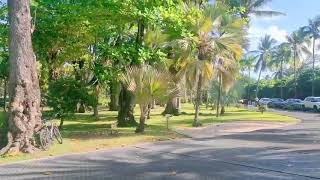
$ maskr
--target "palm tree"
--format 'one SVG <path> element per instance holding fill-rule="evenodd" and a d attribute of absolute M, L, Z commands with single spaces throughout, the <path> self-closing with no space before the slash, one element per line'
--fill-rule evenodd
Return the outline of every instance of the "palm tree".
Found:
<path fill-rule="evenodd" d="M 148 110 L 148 104 L 152 102 L 155 99 L 159 101 L 166 101 L 170 96 L 176 94 L 177 90 L 174 83 L 173 83 L 171 78 L 170 73 L 164 71 L 158 70 L 148 65 L 142 65 L 141 67 L 135 66 L 129 67 L 124 74 L 122 74 L 120 78 L 122 83 L 124 84 L 129 91 L 133 93 L 135 100 L 136 104 L 139 104 L 140 110 L 140 119 L 139 124 L 136 130 L 137 133 L 144 132 L 144 128 L 146 117 Z"/>
<path fill-rule="evenodd" d="M 309 55 L 310 53 L 310 52 L 306 46 L 305 43 L 306 41 L 304 32 L 300 30 L 293 32 L 291 35 L 287 36 L 287 40 L 289 45 L 290 45 L 293 52 L 293 60 L 294 86 L 295 97 L 297 97 L 297 61 L 300 61 L 302 58 L 303 54 L 305 54 Z"/>
<path fill-rule="evenodd" d="M 195 105 L 195 116 L 193 125 L 196 126 L 202 125 L 199 121 L 199 114 L 202 88 L 208 84 L 213 75 L 214 65 L 213 67 L 213 62 L 219 59 L 239 59 L 242 55 L 242 44 L 244 37 L 244 32 L 243 28 L 244 24 L 241 19 L 225 14 L 224 8 L 217 5 L 213 6 L 208 6 L 204 9 L 201 19 L 200 17 L 193 28 L 194 29 L 193 36 L 178 40 L 179 49 L 181 54 L 180 58 L 182 62 L 180 66 L 180 74 L 184 76 L 189 87 L 195 90 L 196 94 Z"/>
<path fill-rule="evenodd" d="M 255 66 L 255 72 L 259 72 L 256 88 L 256 99 L 258 96 L 259 86 L 261 75 L 262 72 L 266 70 L 267 66 L 267 62 L 270 58 L 272 53 L 272 50 L 276 42 L 270 35 L 266 35 L 266 36 L 260 39 L 260 43 L 257 51 L 256 51 L 259 55 L 258 59 Z"/>
<path fill-rule="evenodd" d="M 282 43 L 276 47 L 272 53 L 272 58 L 270 62 L 269 61 L 269 66 L 276 69 L 276 71 L 274 75 L 276 79 L 280 79 L 281 80 L 280 93 L 280 97 L 283 98 L 283 84 L 282 80 L 283 76 L 283 65 L 290 60 L 292 56 L 292 52 L 289 44 L 287 43 Z"/>
<path fill-rule="evenodd" d="M 303 32 L 304 33 L 312 39 L 312 61 L 313 59 L 312 67 L 313 71 L 312 76 L 312 96 L 314 96 L 314 91 L 315 73 L 315 45 L 316 41 L 320 36 L 320 29 L 319 31 L 320 23 L 320 16 L 318 16 L 313 19 L 309 19 L 309 25 L 302 27 L 301 29 Z"/>
<path fill-rule="evenodd" d="M 239 72 L 238 65 L 237 61 L 236 61 L 233 59 L 219 59 L 219 60 L 215 67 L 216 70 L 219 83 L 218 93 L 217 100 L 217 106 L 216 117 L 220 116 L 219 115 L 219 107 L 221 102 L 221 109 L 220 113 L 221 115 L 225 113 L 224 102 L 225 102 L 224 98 L 227 94 L 234 84 L 236 80 L 236 78 Z M 222 93 L 222 97 L 221 95 Z"/>
<path fill-rule="evenodd" d="M 243 68 L 248 71 L 248 78 L 247 93 L 247 98 L 249 101 L 250 97 L 250 88 L 251 72 L 252 68 L 254 68 L 254 62 L 255 62 L 257 58 L 258 57 L 250 55 L 252 56 L 249 56 L 240 61 L 240 67 Z"/>
<path fill-rule="evenodd" d="M 244 18 L 249 18 L 250 15 L 261 16 L 259 17 L 272 16 L 276 16 L 283 15 L 285 14 L 277 11 L 267 10 L 262 10 L 260 9 L 272 0 L 240 0 L 236 1 L 232 0 L 219 0 L 225 4 L 227 4 L 232 7 L 244 7 L 245 9 L 245 10 L 240 12 L 241 17 Z"/>

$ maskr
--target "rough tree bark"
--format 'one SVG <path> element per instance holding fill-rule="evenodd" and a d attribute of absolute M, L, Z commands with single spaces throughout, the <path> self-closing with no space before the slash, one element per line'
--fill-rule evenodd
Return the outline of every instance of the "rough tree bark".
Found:
<path fill-rule="evenodd" d="M 140 106 L 140 116 L 139 125 L 137 127 L 135 132 L 138 133 L 143 133 L 144 131 L 145 125 L 145 121 L 147 117 L 146 117 L 148 109 L 148 106 L 143 104 L 138 105 Z"/>
<path fill-rule="evenodd" d="M 202 79 L 202 75 L 201 72 L 198 76 L 197 89 L 195 103 L 195 115 L 193 125 L 193 127 L 198 127 L 202 125 L 200 121 L 199 120 L 199 113 L 200 109 L 201 97 Z"/>
<path fill-rule="evenodd" d="M 119 82 L 115 81 L 113 81 L 112 83 L 111 81 L 110 90 L 110 97 L 109 110 L 112 111 L 118 111 L 119 105 L 119 96 L 120 86 Z"/>
<path fill-rule="evenodd" d="M 9 42 L 10 66 L 9 89 L 10 103 L 9 107 L 8 132 L 8 144 L 2 151 L 10 154 L 14 154 L 18 152 L 33 152 L 34 146 L 30 143 L 35 130 L 41 125 L 40 94 L 39 82 L 36 67 L 36 61 L 32 46 L 31 36 L 32 32 L 30 9 L 30 0 L 8 0 L 9 13 L 10 31 Z"/>
<path fill-rule="evenodd" d="M 134 110 L 134 106 L 133 102 L 134 98 L 132 94 L 123 86 L 122 86 L 119 97 L 119 103 L 118 120 L 117 118 L 118 126 L 120 127 L 135 126 L 137 123 L 134 118 L 134 114 L 133 116 Z"/>
<path fill-rule="evenodd" d="M 7 87 L 8 89 L 7 84 L 7 79 L 5 79 L 4 82 L 4 93 L 3 97 L 4 95 L 3 100 L 4 104 L 3 109 L 4 112 L 6 112 L 6 107 L 7 93 Z"/>
<path fill-rule="evenodd" d="M 178 116 L 180 113 L 177 101 L 177 98 L 175 97 L 171 98 L 170 98 L 167 103 L 165 109 L 162 113 L 162 115 L 169 114 L 171 114 L 175 116 Z"/>
<path fill-rule="evenodd" d="M 95 118 L 98 118 L 98 112 L 99 114 L 98 110 L 99 100 L 100 89 L 98 83 L 97 86 L 96 84 L 94 88 L 95 98 L 95 103 L 93 108 L 94 112 L 94 114 L 93 114 Z"/>

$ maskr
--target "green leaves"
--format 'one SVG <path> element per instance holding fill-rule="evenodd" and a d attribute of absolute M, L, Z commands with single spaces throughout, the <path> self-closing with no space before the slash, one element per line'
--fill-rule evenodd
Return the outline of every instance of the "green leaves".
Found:
<path fill-rule="evenodd" d="M 127 68 L 125 73 L 123 73 L 120 77 L 121 82 L 126 86 L 128 90 L 134 94 L 136 103 L 139 104 L 149 104 L 154 100 L 158 100 L 164 102 L 166 102 L 169 97 L 175 95 L 177 92 L 177 88 L 176 88 L 171 76 L 170 73 L 160 70 L 158 70 L 150 66 L 146 65 L 139 66 L 134 66 Z"/>

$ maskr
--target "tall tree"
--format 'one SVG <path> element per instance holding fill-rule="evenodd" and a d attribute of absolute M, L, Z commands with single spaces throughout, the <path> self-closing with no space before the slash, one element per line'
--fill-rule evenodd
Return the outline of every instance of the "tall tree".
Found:
<path fill-rule="evenodd" d="M 313 71 L 312 78 L 312 91 L 311 93 L 313 97 L 315 92 L 314 93 L 315 73 L 314 74 L 315 66 L 315 54 L 316 40 L 319 39 L 320 35 L 320 29 L 319 31 L 320 25 L 320 16 L 318 16 L 313 19 L 310 19 L 309 21 L 309 25 L 302 27 L 301 30 L 308 36 L 312 39 L 312 67 Z"/>
<path fill-rule="evenodd" d="M 250 86 L 251 76 L 251 72 L 254 67 L 254 62 L 256 61 L 257 57 L 255 56 L 249 56 L 247 57 L 246 57 L 240 61 L 240 67 L 246 70 L 247 70 L 248 74 L 247 91 L 247 98 L 249 101 L 250 97 Z"/>
<path fill-rule="evenodd" d="M 270 60 L 272 52 L 272 47 L 273 49 L 276 42 L 276 40 L 275 40 L 268 35 L 266 35 L 266 36 L 260 39 L 258 50 L 256 51 L 259 55 L 258 59 L 255 66 L 255 72 L 259 72 L 258 78 L 256 86 L 256 98 L 258 97 L 259 89 L 259 85 L 261 77 L 261 73 L 266 70 L 267 66 L 267 61 Z"/>
<path fill-rule="evenodd" d="M 299 30 L 292 33 L 288 36 L 287 37 L 288 44 L 291 46 L 292 54 L 293 52 L 293 64 L 294 82 L 294 94 L 296 98 L 297 96 L 297 63 L 301 61 L 303 57 L 304 54 L 309 55 L 311 54 L 306 45 L 305 44 L 306 41 L 304 32 L 300 30 Z"/>
<path fill-rule="evenodd" d="M 292 52 L 290 47 L 288 43 L 283 43 L 275 47 L 274 51 L 272 53 L 272 57 L 269 63 L 269 65 L 271 68 L 271 69 L 275 68 L 276 69 L 276 73 L 274 74 L 275 78 L 280 80 L 281 81 L 280 90 L 280 97 L 283 98 L 283 87 L 284 85 L 282 81 L 283 80 L 284 64 L 289 62 L 290 61 L 292 56 Z"/>
<path fill-rule="evenodd" d="M 31 25 L 30 4 L 29 0 L 22 1 L 18 0 L 8 0 L 9 13 L 10 35 L 9 53 L 10 65 L 9 92 L 10 98 L 9 116 L 8 125 L 9 123 L 8 141 L 8 145 L 2 150 L 10 153 L 25 152 L 31 152 L 35 149 L 30 140 L 32 139 L 35 129 L 41 125 L 40 94 L 39 82 L 37 72 L 35 55 L 33 51 L 31 37 L 33 29 Z"/>
<path fill-rule="evenodd" d="M 275 16 L 284 15 L 283 13 L 276 11 L 270 10 L 266 10 L 260 9 L 272 0 L 219 0 L 222 2 L 229 5 L 232 8 L 239 8 L 239 13 L 242 18 L 249 18 L 250 15 L 253 15 L 261 17 L 268 16 Z"/>

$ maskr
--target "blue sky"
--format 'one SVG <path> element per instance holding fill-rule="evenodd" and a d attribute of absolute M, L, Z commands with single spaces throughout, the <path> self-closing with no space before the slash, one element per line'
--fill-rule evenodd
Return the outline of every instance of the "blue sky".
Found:
<path fill-rule="evenodd" d="M 251 50 L 255 49 L 258 43 L 260 37 L 266 34 L 270 34 L 272 37 L 281 42 L 285 41 L 285 35 L 290 33 L 300 27 L 308 24 L 308 19 L 315 17 L 316 15 L 320 15 L 320 0 L 274 0 L 261 9 L 271 10 L 270 9 L 282 12 L 286 14 L 286 16 L 279 16 L 275 17 L 263 18 L 253 17 L 253 21 L 252 19 L 249 32 L 250 33 L 251 45 Z"/>

